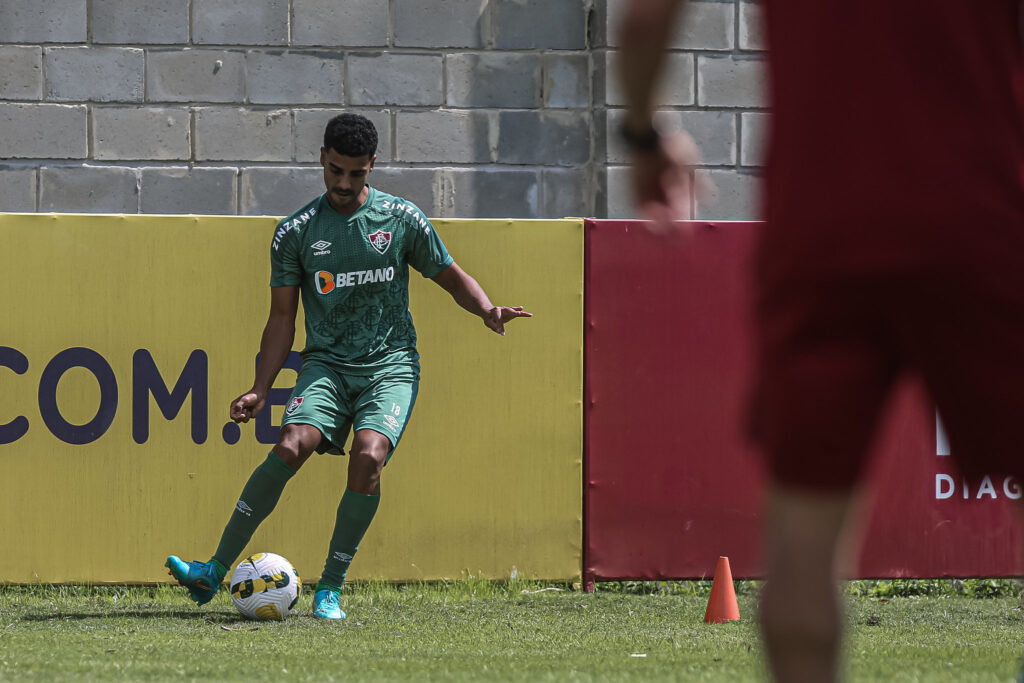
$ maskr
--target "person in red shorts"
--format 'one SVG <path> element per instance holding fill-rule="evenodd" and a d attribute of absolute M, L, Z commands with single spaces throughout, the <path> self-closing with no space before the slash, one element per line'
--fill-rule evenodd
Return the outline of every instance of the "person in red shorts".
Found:
<path fill-rule="evenodd" d="M 755 261 L 758 372 L 751 404 L 752 433 L 766 457 L 770 479 L 765 514 L 766 578 L 760 616 L 772 674 L 783 681 L 830 681 L 838 676 L 842 621 L 835 581 L 840 542 L 885 399 L 901 373 L 919 373 L 941 413 L 958 467 L 969 480 L 988 474 L 1024 476 L 1024 459 L 1018 445 L 1024 383 L 1024 121 L 1021 104 L 1021 8 L 1018 0 L 764 0 L 771 118 L 763 203 L 764 219 Z M 635 193 L 641 213 L 665 227 L 687 210 L 689 159 L 679 141 L 659 135 L 652 123 L 652 94 L 680 0 L 630 0 L 620 27 L 621 79 L 629 105 L 622 135 L 633 151 Z"/>

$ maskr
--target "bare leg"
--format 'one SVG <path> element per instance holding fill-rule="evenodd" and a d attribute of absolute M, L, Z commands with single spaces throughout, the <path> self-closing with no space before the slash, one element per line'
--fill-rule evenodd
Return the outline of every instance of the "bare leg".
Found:
<path fill-rule="evenodd" d="M 349 455 L 348 479 L 347 488 L 355 492 L 370 495 L 380 495 L 380 476 L 391 447 L 389 439 L 381 433 L 368 429 L 362 429 L 355 432 L 352 446 Z"/>
<path fill-rule="evenodd" d="M 319 429 L 311 425 L 301 424 L 290 424 L 284 426 L 280 432 L 278 441 L 272 450 L 293 470 L 298 471 L 311 455 L 322 439 Z"/>
<path fill-rule="evenodd" d="M 760 619 L 772 675 L 779 682 L 828 682 L 837 680 L 842 633 L 842 611 L 836 586 L 838 551 L 846 517 L 853 501 L 852 493 L 812 494 L 787 490 L 776 485 L 768 492 L 766 512 L 766 580 L 761 599 Z"/>
<path fill-rule="evenodd" d="M 349 454 L 348 483 L 340 503 L 324 569 L 317 587 L 318 595 L 322 588 L 338 593 L 346 578 L 348 569 L 361 542 L 376 513 L 380 498 L 380 474 L 392 445 L 386 436 L 370 429 L 356 430 Z M 316 615 L 331 618 L 345 618 L 339 607 L 333 614 L 320 612 L 318 606 Z"/>

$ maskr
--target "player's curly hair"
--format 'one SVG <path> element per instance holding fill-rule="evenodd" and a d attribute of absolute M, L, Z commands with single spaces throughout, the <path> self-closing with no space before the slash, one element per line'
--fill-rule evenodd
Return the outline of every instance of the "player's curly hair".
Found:
<path fill-rule="evenodd" d="M 328 150 L 332 149 L 344 156 L 358 157 L 366 155 L 371 157 L 375 154 L 378 142 L 377 132 L 373 124 L 366 118 L 357 114 L 345 113 L 333 117 L 327 124 L 324 135 L 324 148 Z"/>

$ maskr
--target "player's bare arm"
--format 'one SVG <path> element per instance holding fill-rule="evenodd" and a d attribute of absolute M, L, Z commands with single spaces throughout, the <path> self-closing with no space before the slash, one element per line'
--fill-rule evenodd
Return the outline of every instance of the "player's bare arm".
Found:
<path fill-rule="evenodd" d="M 639 136 L 653 132 L 654 92 L 665 58 L 665 50 L 676 22 L 676 17 L 684 4 L 684 0 L 631 0 L 627 6 L 618 29 L 621 49 L 619 56 L 619 73 L 628 106 L 624 128 L 630 134 Z"/>
<path fill-rule="evenodd" d="M 271 287 L 271 304 L 267 322 L 262 335 L 260 347 L 260 359 L 252 388 L 232 402 L 230 408 L 230 418 L 236 422 L 247 422 L 262 410 L 268 392 L 290 353 L 294 340 L 299 293 L 299 286 Z"/>
<path fill-rule="evenodd" d="M 619 29 L 620 46 L 619 78 L 626 96 L 627 105 L 626 116 L 621 133 L 632 153 L 634 198 L 640 214 L 653 222 L 655 230 L 666 231 L 672 228 L 673 221 L 690 217 L 693 198 L 692 177 L 693 168 L 699 161 L 699 154 L 694 140 L 684 133 L 663 137 L 654 126 L 655 91 L 664 63 L 666 47 L 676 23 L 676 18 L 685 4 L 683 0 L 632 0 L 628 4 Z"/>
<path fill-rule="evenodd" d="M 454 262 L 431 279 L 449 293 L 458 304 L 466 310 L 480 317 L 488 328 L 501 335 L 505 335 L 504 324 L 516 318 L 523 317 L 532 317 L 532 314 L 524 310 L 522 306 L 507 307 L 493 305 L 480 285 Z"/>

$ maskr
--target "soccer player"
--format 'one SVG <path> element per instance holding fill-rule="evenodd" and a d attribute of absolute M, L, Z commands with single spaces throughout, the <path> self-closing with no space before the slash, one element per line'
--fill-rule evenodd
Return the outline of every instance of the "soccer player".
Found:
<path fill-rule="evenodd" d="M 751 409 L 753 434 L 767 458 L 769 477 L 766 511 L 766 581 L 761 602 L 761 622 L 772 674 L 783 681 L 830 681 L 838 676 L 842 623 L 835 583 L 838 551 L 851 549 L 840 541 L 884 402 L 897 376 L 908 370 L 920 375 L 942 415 L 958 467 L 969 480 L 988 474 L 1024 475 L 1018 437 L 1024 381 L 1024 127 L 1021 103 L 1021 14 L 1018 0 L 764 0 L 772 115 L 764 192 L 765 224 L 759 236 L 755 267 L 758 373 Z M 690 162 L 652 127 L 652 94 L 673 20 L 683 0 L 630 0 L 621 28 L 622 80 L 630 107 L 623 136 L 633 147 L 637 198 L 646 216 L 663 223 L 680 216 L 679 203 Z"/>
<path fill-rule="evenodd" d="M 341 499 L 324 569 L 314 593 L 314 617 L 344 619 L 338 598 L 351 561 L 379 506 L 381 473 L 401 439 L 415 404 L 419 381 L 419 358 L 408 296 L 409 266 L 445 289 L 461 307 L 481 318 L 485 326 L 503 336 L 507 322 L 532 315 L 521 307 L 494 306 L 478 283 L 455 263 L 431 224 L 415 204 L 370 186 L 367 180 L 374 167 L 378 136 L 372 122 L 356 114 L 340 114 L 327 123 L 321 155 L 326 191 L 278 224 L 271 241 L 271 301 L 253 386 L 230 404 L 230 418 L 236 422 L 246 423 L 264 408 L 267 394 L 292 349 L 299 296 L 305 313 L 306 337 L 302 368 L 285 412 L 278 441 L 245 485 L 214 554 L 208 562 L 185 562 L 171 555 L 165 565 L 200 606 L 210 600 L 261 522 L 272 512 L 287 483 L 313 452 L 340 454 L 351 429 L 355 431 L 349 452 L 347 488 Z"/>

